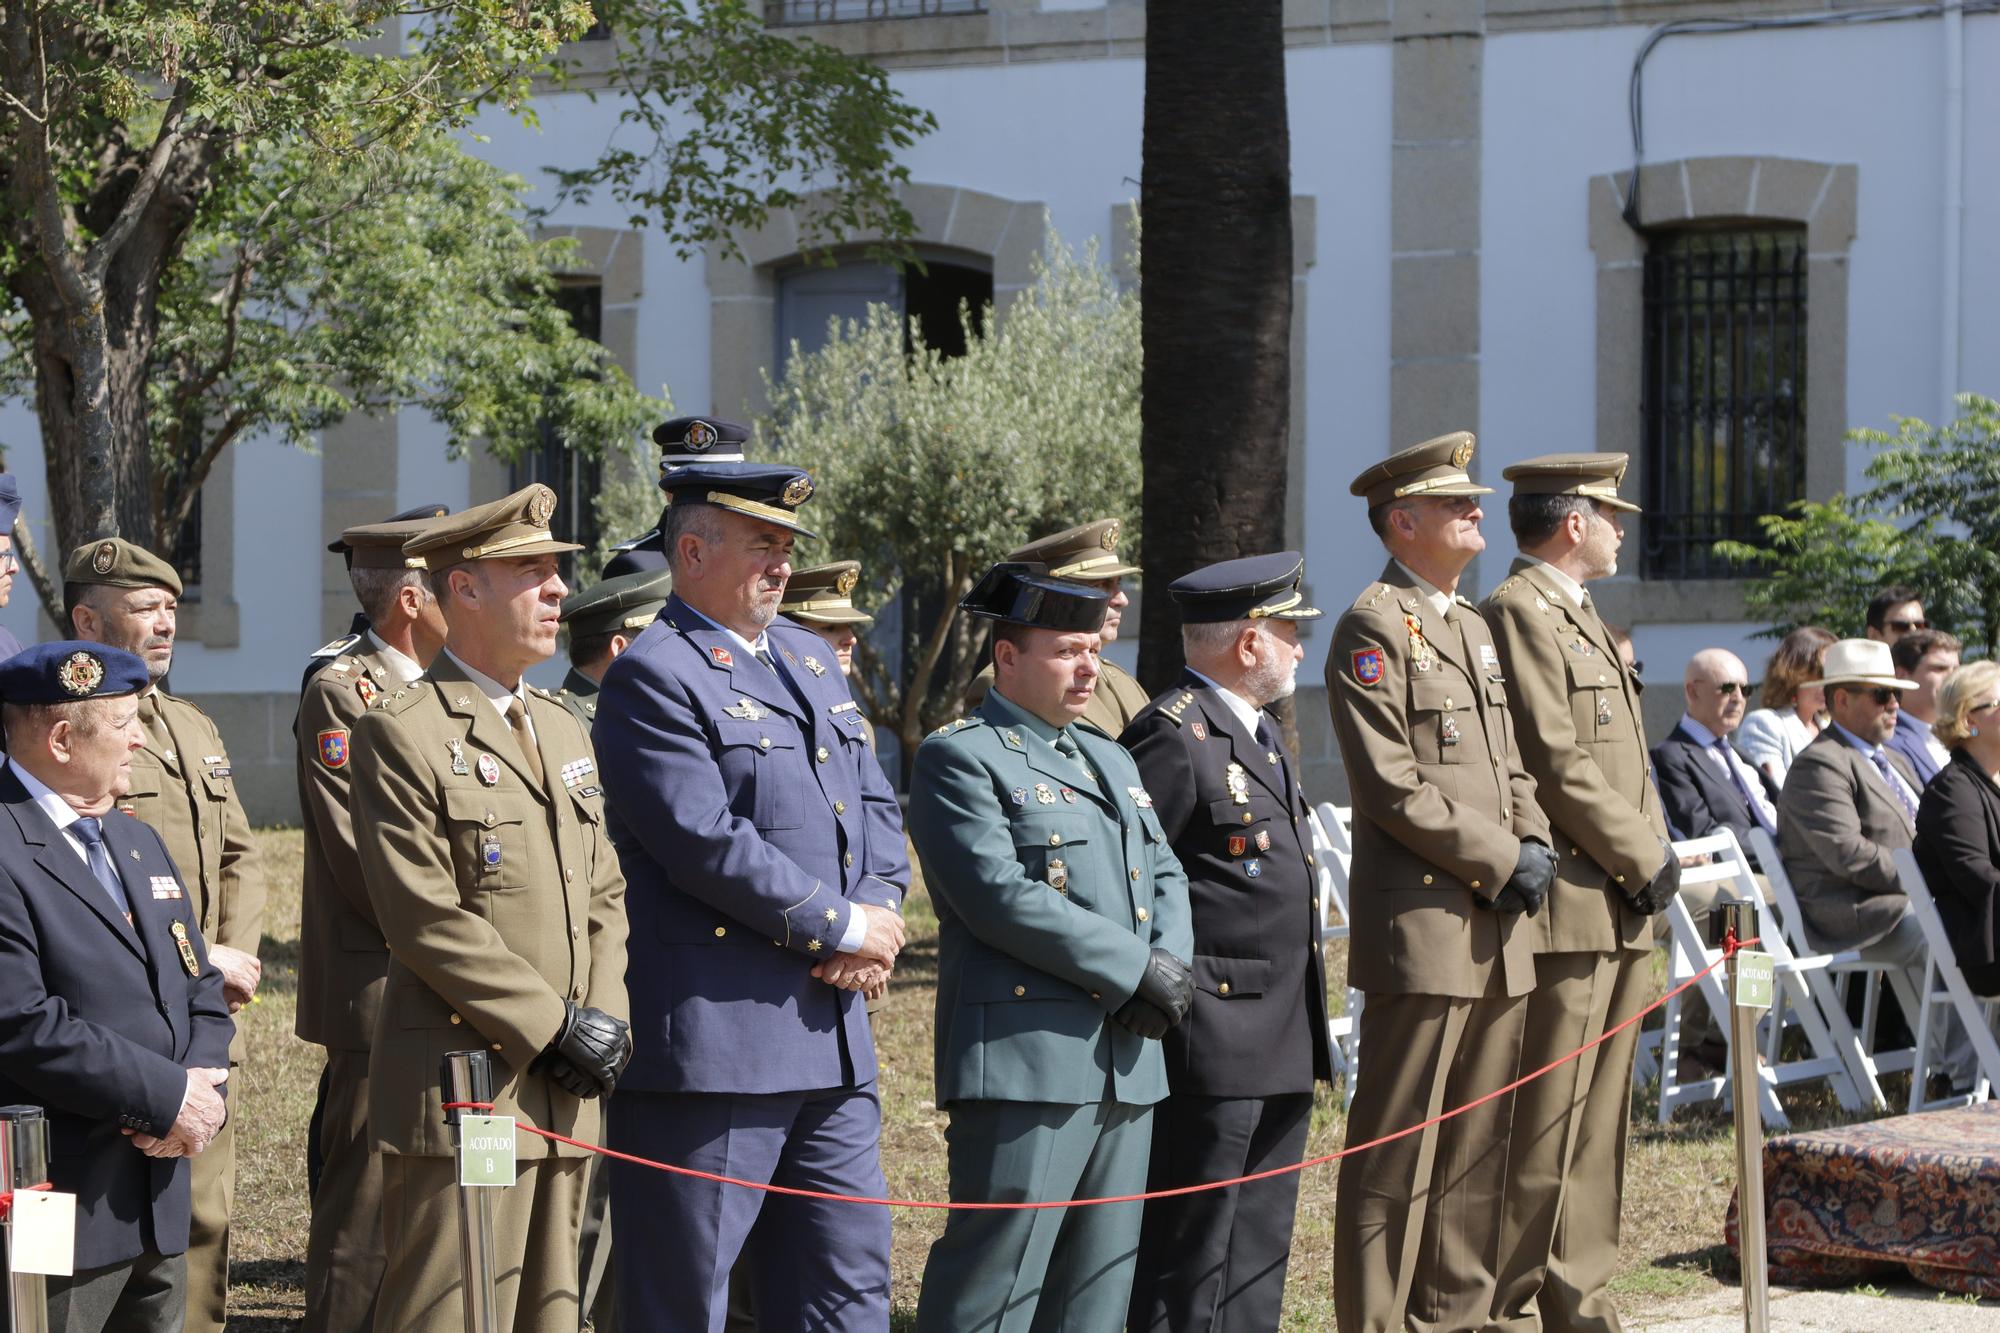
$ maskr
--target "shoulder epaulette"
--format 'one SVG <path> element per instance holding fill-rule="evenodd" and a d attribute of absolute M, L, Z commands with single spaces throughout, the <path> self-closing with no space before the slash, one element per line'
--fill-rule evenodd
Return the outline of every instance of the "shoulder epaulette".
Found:
<path fill-rule="evenodd" d="M 1183 710 L 1196 699 L 1192 691 L 1183 691 L 1170 702 L 1163 704 L 1159 710 L 1161 714 L 1167 716 L 1177 727 L 1183 724 Z"/>
<path fill-rule="evenodd" d="M 424 695 L 424 682 L 416 681 L 403 687 L 379 695 L 370 707 L 391 714 L 399 714 L 416 704 Z"/>
<path fill-rule="evenodd" d="M 1490 595 L 1493 598 L 1500 598 L 1509 595 L 1515 590 L 1523 585 L 1523 581 L 1519 575 L 1511 575 L 1495 588 Z"/>
<path fill-rule="evenodd" d="M 1353 605 L 1354 609 L 1371 609 L 1380 603 L 1390 591 L 1390 586 L 1384 583 L 1377 582 L 1362 592 Z"/>
<path fill-rule="evenodd" d="M 965 716 L 945 724 L 934 730 L 931 734 L 935 736 L 953 735 L 964 729 L 975 726 L 985 725 L 984 719 L 976 716 Z"/>
<path fill-rule="evenodd" d="M 311 659 L 330 659 L 344 654 L 361 640 L 362 636 L 357 634 L 348 634 L 340 637 L 321 646 L 309 655 Z"/>

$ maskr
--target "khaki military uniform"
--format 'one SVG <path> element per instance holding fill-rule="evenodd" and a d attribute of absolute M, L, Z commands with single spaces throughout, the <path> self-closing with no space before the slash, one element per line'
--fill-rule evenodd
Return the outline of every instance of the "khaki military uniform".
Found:
<path fill-rule="evenodd" d="M 298 1004 L 295 1033 L 327 1050 L 318 1141 L 322 1152 L 307 1253 L 305 1329 L 340 1333 L 371 1328 L 384 1262 L 380 1231 L 381 1163 L 368 1129 L 368 1058 L 389 966 L 389 954 L 364 883 L 349 804 L 353 728 L 370 703 L 407 684 L 393 659 L 366 636 L 324 665 L 305 686 L 295 727 L 304 841 Z"/>
<path fill-rule="evenodd" d="M 556 691 L 552 692 L 550 697 L 568 711 L 582 726 L 587 736 L 594 725 L 600 685 L 573 667 Z"/>
<path fill-rule="evenodd" d="M 266 891 L 247 817 L 234 788 L 232 765 L 217 727 L 197 706 L 156 689 L 141 698 L 140 715 L 146 742 L 132 757 L 132 789 L 118 805 L 157 830 L 188 888 L 196 894 L 199 923 L 205 941 L 256 955 L 260 951 Z M 192 1219 L 187 1260 L 187 1333 L 220 1333 L 227 1313 L 229 1228 L 235 1184 L 234 1114 L 192 1166 Z M 229 1051 L 232 1066 L 243 1060 L 244 1044 L 240 1027 Z"/>
<path fill-rule="evenodd" d="M 571 715 L 543 691 L 527 690 L 527 713 L 544 776 L 539 783 L 501 713 L 447 652 L 420 681 L 379 701 L 355 726 L 353 813 L 373 834 L 358 845 L 369 896 L 393 956 L 371 1051 L 369 1124 L 384 1158 L 383 1239 L 389 1257 L 375 1327 L 457 1333 L 463 1322 L 457 1247 L 438 1238 L 456 1235 L 455 1170 L 438 1081 L 441 1058 L 449 1051 L 483 1047 L 493 1059 L 495 1114 L 588 1142 L 601 1142 L 600 1104 L 575 1097 L 529 1067 L 559 1032 L 569 1002 L 626 1017 L 624 881 L 603 827 L 604 801 L 589 740 Z M 522 1132 L 517 1141 L 517 1184 L 495 1196 L 498 1326 L 523 1332 L 579 1324 L 577 1252 L 586 1163 L 584 1152 Z"/>
<path fill-rule="evenodd" d="M 1125 728 L 1150 702 L 1150 697 L 1133 675 L 1108 660 L 1102 660 L 1101 673 L 1091 700 L 1081 719 L 1114 737 L 1121 735 Z M 993 682 L 993 669 L 989 663 L 972 681 L 965 694 L 965 711 L 968 715 L 980 705 Z"/>
<path fill-rule="evenodd" d="M 1640 1011 L 1650 989 L 1651 925 L 1623 896 L 1643 888 L 1663 864 L 1666 823 L 1650 775 L 1639 689 L 1594 608 L 1577 604 L 1541 563 L 1521 558 L 1485 604 L 1520 729 L 1522 754 L 1553 827 L 1559 870 L 1544 913 L 1528 923 L 1536 945 L 1537 987 L 1530 1000 L 1522 1060 L 1524 1072 L 1553 1062 Z M 1615 1268 L 1632 1067 L 1638 1032 L 1636 1024 L 1524 1088 L 1516 1096 L 1503 1248 L 1506 1256 L 1496 1313 L 1503 1329 L 1618 1329 L 1607 1286 Z"/>
<path fill-rule="evenodd" d="M 1393 561 L 1338 622 L 1326 671 L 1333 721 L 1352 795 L 1354 843 L 1350 983 L 1368 993 L 1361 1021 L 1362 1068 L 1346 1134 L 1351 1145 L 1402 1129 L 1503 1086 L 1515 1077 L 1528 994 L 1534 985 L 1533 920 L 1480 907 L 1501 891 L 1517 865 L 1523 838 L 1550 841 L 1549 828 L 1518 754 L 1506 691 L 1487 626 L 1462 596 L 1441 614 L 1410 574 Z M 1341 1330 L 1478 1328 L 1487 1317 L 1499 1264 L 1499 1229 L 1510 1105 L 1503 1097 L 1455 1120 L 1343 1160 L 1336 1206 L 1335 1291 Z"/>

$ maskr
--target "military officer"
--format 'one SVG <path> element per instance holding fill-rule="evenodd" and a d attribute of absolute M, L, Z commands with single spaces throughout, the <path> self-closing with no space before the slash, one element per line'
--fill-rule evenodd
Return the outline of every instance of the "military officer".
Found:
<path fill-rule="evenodd" d="M 172 663 L 181 579 L 165 559 L 121 539 L 112 538 L 79 546 L 64 562 L 65 600 L 75 637 L 136 653 L 146 661 L 153 685 L 139 697 L 139 716 L 147 741 L 132 759 L 131 790 L 119 807 L 155 828 L 197 899 L 197 916 L 211 961 L 224 975 L 224 994 L 233 1013 L 252 1001 L 261 977 L 260 949 L 266 887 L 245 811 L 235 790 L 230 759 L 217 727 L 198 707 L 159 688 Z M 229 1224 L 235 1185 L 234 1128 L 229 1124 L 194 1166 L 192 1227 L 187 1262 L 187 1333 L 220 1333 L 225 1320 L 228 1285 Z M 244 1057 L 240 1031 L 230 1050 L 232 1066 Z"/>
<path fill-rule="evenodd" d="M 611 1090 L 630 1052 L 624 979 L 626 928 L 623 881 L 603 829 L 604 798 L 587 737 L 566 709 L 522 681 L 524 671 L 554 654 L 562 588 L 555 557 L 578 547 L 551 538 L 554 492 L 536 485 L 437 522 L 404 546 L 405 555 L 422 558 L 448 626 L 444 649 L 420 679 L 380 696 L 354 726 L 351 799 L 363 880 L 392 957 L 370 1052 L 368 1124 L 383 1159 L 382 1238 L 387 1260 L 374 1325 L 384 1333 L 460 1330 L 463 1320 L 457 1248 L 437 1238 L 456 1234 L 456 1174 L 437 1081 L 443 1054 L 483 1045 L 492 1059 L 495 1114 L 588 1142 L 601 1142 L 598 1099 Z M 522 1332 L 580 1325 L 577 1265 L 578 1225 L 586 1189 L 585 1152 L 521 1132 L 514 1185 L 495 1192 L 492 1240 L 498 1278 L 494 1327 Z"/>
<path fill-rule="evenodd" d="M 840 674 L 823 665 L 824 641 L 777 615 L 813 481 L 792 467 L 696 463 L 669 469 L 663 541 L 671 563 L 674 596 L 604 676 L 596 732 L 614 839 L 630 882 L 633 932 L 651 945 L 629 974 L 635 1020 L 634 1062 L 610 1108 L 610 1145 L 620 1151 L 747 1179 L 845 1194 L 878 1195 L 882 1189 L 876 1056 L 862 998 L 880 988 L 904 941 L 900 907 L 907 881 L 899 804 L 861 733 L 859 713 Z M 721 1329 L 729 1272 L 748 1242 L 757 1309 L 818 1330 L 881 1330 L 888 1322 L 890 1224 L 884 1210 L 755 1192 L 613 1163 L 613 1225 L 625 1254 L 674 1255 L 674 1262 L 617 1265 L 620 1328 Z"/>
<path fill-rule="evenodd" d="M 1354 846 L 1350 983 L 1367 993 L 1359 1037 L 1364 1050 L 1396 1052 L 1395 1058 L 1364 1061 L 1347 1127 L 1348 1143 L 1359 1143 L 1408 1127 L 1505 1085 L 1516 1076 L 1528 992 L 1533 986 L 1532 922 L 1555 872 L 1548 824 L 1518 756 L 1501 667 L 1485 623 L 1457 589 L 1460 574 L 1484 545 L 1478 496 L 1492 493 L 1467 475 L 1475 438 L 1461 431 L 1404 450 L 1367 469 L 1350 484 L 1392 559 L 1338 622 L 1326 670 L 1332 716 L 1351 793 Z M 1494 1296 L 1510 1099 L 1500 1098 L 1445 1124 L 1342 1160 L 1336 1205 L 1335 1291 L 1340 1329 L 1463 1329 L 1484 1324 Z"/>
<path fill-rule="evenodd" d="M 157 832 L 113 808 L 131 774 L 127 766 L 140 738 L 135 695 L 151 685 L 144 660 L 121 650 L 75 640 L 31 646 L 0 664 L 0 710 L 10 751 L 0 774 L 0 1103 L 41 1105 L 49 1117 L 52 1152 L 47 1171 L 54 1189 L 77 1195 L 72 1276 L 48 1278 L 47 1311 L 8 1313 L 8 1283 L 0 1282 L 0 1328 L 166 1332 L 181 1329 L 189 1223 L 189 1157 L 209 1151 L 224 1121 L 228 1050 L 233 1032 L 219 972 L 207 963 L 193 886 L 179 874 Z"/>
<path fill-rule="evenodd" d="M 629 648 L 639 633 L 664 607 L 672 587 L 671 574 L 663 568 L 608 577 L 564 599 L 560 620 L 567 633 L 571 668 L 553 696 L 578 719 L 588 733 L 594 724 L 600 683 L 611 662 Z"/>
<path fill-rule="evenodd" d="M 370 626 L 366 610 L 356 610 L 345 633 L 317 649 L 309 656 L 300 689 L 321 669 L 360 643 Z M 411 507 L 383 521 L 389 523 L 413 523 L 443 517 L 449 512 L 447 506 L 438 502 Z M 354 568 L 354 551 L 343 535 L 327 545 L 327 552 L 342 556 L 345 568 L 351 573 Z"/>
<path fill-rule="evenodd" d="M 304 844 L 296 1035 L 327 1050 L 309 1134 L 312 1213 L 307 1249 L 305 1329 L 330 1333 L 357 1333 L 371 1328 L 384 1262 L 380 1234 L 381 1162 L 367 1124 L 369 1052 L 389 965 L 389 954 L 363 880 L 349 801 L 353 728 L 372 701 L 416 681 L 435 658 L 445 639 L 445 619 L 418 557 L 406 557 L 402 546 L 437 519 L 423 517 L 352 527 L 341 533 L 349 577 L 367 627 L 307 679 L 294 725 Z"/>
<path fill-rule="evenodd" d="M 1041 564 L 1049 577 L 1095 585 L 1107 594 L 1106 615 L 1100 638 L 1106 646 L 1117 639 L 1124 610 L 1131 602 L 1122 585 L 1125 578 L 1140 576 L 1141 568 L 1124 562 L 1117 554 L 1121 525 L 1118 519 L 1101 519 L 1037 539 L 1011 552 L 1006 561 Z M 1115 738 L 1150 700 L 1135 678 L 1108 660 L 1100 660 L 1100 675 L 1084 720 Z M 964 700 L 968 711 L 976 708 L 995 677 L 989 664 L 970 684 Z"/>
<path fill-rule="evenodd" d="M 1193 928 L 1194 1008 L 1164 1041 L 1171 1095 L 1155 1112 L 1149 1189 L 1168 1189 L 1265 1171 L 1301 1161 L 1311 1116 L 1314 1082 L 1332 1077 L 1308 808 L 1267 706 L 1292 695 L 1303 654 L 1297 624 L 1323 614 L 1303 601 L 1303 557 L 1282 552 L 1221 562 L 1185 575 L 1168 589 L 1181 611 L 1186 668 L 1180 681 L 1142 710 L 1120 739 L 1133 754 L 1156 815 L 1188 876 Z M 1128 1329 L 1272 1331 L 1278 1328 L 1299 1180 L 1294 1172 L 1224 1191 L 1148 1201 Z"/>
<path fill-rule="evenodd" d="M 926 866 L 940 931 L 935 1033 L 937 1104 L 949 1111 L 950 1197 L 958 1201 L 1044 1200 L 1133 1194 L 1145 1188 L 1154 1107 L 1169 1091 L 1161 1039 L 1184 1017 L 1192 1000 L 1188 884 L 1130 754 L 1085 720 L 1098 674 L 1099 631 L 1109 597 L 1102 589 L 1044 577 L 1034 565 L 1004 563 L 989 570 L 960 607 L 993 623 L 995 679 L 976 712 L 929 737 L 918 749 L 911 787 L 910 829 Z M 954 1211 L 928 1256 L 917 1318 L 925 1333 L 1120 1328 L 1130 1296 L 1143 1210 L 1137 1203 L 1068 1210 Z"/>
<path fill-rule="evenodd" d="M 1594 1040 L 1644 1007 L 1651 988 L 1652 916 L 1666 909 L 1678 886 L 1679 866 L 1650 774 L 1639 689 L 1584 586 L 1616 572 L 1623 513 L 1639 509 L 1618 496 L 1625 454 L 1555 454 L 1510 465 L 1501 474 L 1514 485 L 1508 515 L 1521 555 L 1482 607 L 1502 663 L 1522 757 L 1551 825 L 1559 865 L 1546 910 L 1526 925 L 1535 949 L 1536 987 L 1528 1002 L 1522 1068 L 1535 1070 Z M 1495 1326 L 1507 1329 L 1616 1330 L 1620 1325 L 1607 1288 L 1616 1266 L 1631 1078 L 1636 1024 L 1515 1093 Z"/>
<path fill-rule="evenodd" d="M 750 432 L 746 426 L 713 417 L 676 417 L 656 427 L 652 435 L 661 452 L 659 467 L 662 487 L 670 470 L 692 463 L 743 464 Z M 639 572 L 665 570 L 669 563 L 665 541 L 666 515 L 664 510 L 654 529 L 615 547 L 601 574 L 606 579 Z"/>

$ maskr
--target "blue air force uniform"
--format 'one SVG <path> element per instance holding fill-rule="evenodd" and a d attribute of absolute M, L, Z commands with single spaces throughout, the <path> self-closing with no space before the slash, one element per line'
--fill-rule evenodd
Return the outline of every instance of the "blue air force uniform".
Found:
<path fill-rule="evenodd" d="M 610 810 L 609 830 L 627 876 L 634 1055 L 611 1105 L 611 1146 L 620 1151 L 729 1175 L 831 1192 L 875 1196 L 882 1192 L 875 1052 L 862 996 L 813 978 L 812 969 L 866 934 L 855 904 L 898 913 L 909 874 L 897 800 L 866 742 L 861 715 L 822 638 L 780 619 L 752 646 L 675 597 L 605 674 L 594 732 Z M 819 1203 L 615 1165 L 611 1182 L 614 1227 L 624 1254 L 672 1256 L 671 1262 L 622 1263 L 617 1270 L 620 1327 L 721 1330 L 731 1265 L 749 1240 L 759 1306 L 818 1329 L 883 1329 L 888 1318 L 889 1215 L 880 1208 Z M 801 532 L 792 514 L 810 493 L 810 479 L 793 469 L 699 464 L 672 471 L 673 503 L 701 503 Z"/>
<path fill-rule="evenodd" d="M 180 1114 L 190 1068 L 226 1068 L 234 1026 L 198 926 L 195 900 L 155 831 L 115 809 L 101 816 L 102 841 L 120 886 L 117 897 L 92 871 L 68 810 L 13 759 L 0 768 L 0 1069 L 0 1104 L 40 1105 L 50 1121 L 50 1179 L 55 1189 L 76 1194 L 75 1279 L 51 1279 L 52 1310 L 66 1299 L 65 1287 L 100 1275 L 97 1271 L 184 1254 L 189 1243 L 190 1160 L 147 1157 L 121 1131 L 166 1137 Z M 0 666 L 0 691 L 14 703 L 70 702 L 134 692 L 148 681 L 143 661 L 132 654 L 94 644 L 59 642 L 29 647 Z M 170 1288 L 119 1308 L 126 1327 L 180 1328 L 179 1290 Z M 4 1289 L 0 1287 L 0 1325 L 6 1322 Z"/>
<path fill-rule="evenodd" d="M 1152 1109 L 1169 1091 L 1162 1045 L 1113 1021 L 1133 1002 L 1161 950 L 1183 967 L 1192 951 L 1186 881 L 1129 754 L 1103 733 L 1080 721 L 1058 729 L 1014 704 L 995 688 L 974 714 L 929 737 L 917 751 L 911 789 L 910 825 L 940 922 L 935 1038 L 937 1102 L 952 1115 L 947 1137 L 952 1200 L 1017 1201 L 1122 1195 L 1145 1188 Z M 928 1333 L 1118 1329 L 1128 1300 L 1141 1219 L 1139 1204 L 1064 1210 L 953 1212 L 928 1257 L 917 1326 Z M 1102 592 L 1036 578 L 999 618 L 1051 628 L 1050 610 L 1096 598 L 1095 615 L 1078 629 L 1102 623 Z M 993 604 L 978 588 L 963 606 L 989 616 Z"/>

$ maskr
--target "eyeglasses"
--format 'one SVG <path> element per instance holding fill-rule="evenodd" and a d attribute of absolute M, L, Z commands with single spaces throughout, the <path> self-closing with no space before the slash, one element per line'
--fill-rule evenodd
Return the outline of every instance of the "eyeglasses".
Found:
<path fill-rule="evenodd" d="M 1898 633 L 1907 633 L 1929 629 L 1929 622 L 1925 619 L 1908 620 L 1896 619 L 1891 619 L 1886 622 L 1889 629 Z"/>
<path fill-rule="evenodd" d="M 1712 687 L 1719 696 L 1743 695 L 1747 698 L 1747 684 L 1741 682 L 1728 681 L 1712 683 Z M 1636 663 L 1634 669 L 1638 669 Z"/>
<path fill-rule="evenodd" d="M 1636 659 L 1630 663 L 1630 671 L 1636 675 L 1643 675 L 1645 668 L 1644 661 Z"/>
<path fill-rule="evenodd" d="M 1899 699 L 1900 692 L 1894 689 L 1886 687 L 1878 687 L 1869 692 L 1870 696 L 1878 706 L 1884 706 Z"/>

